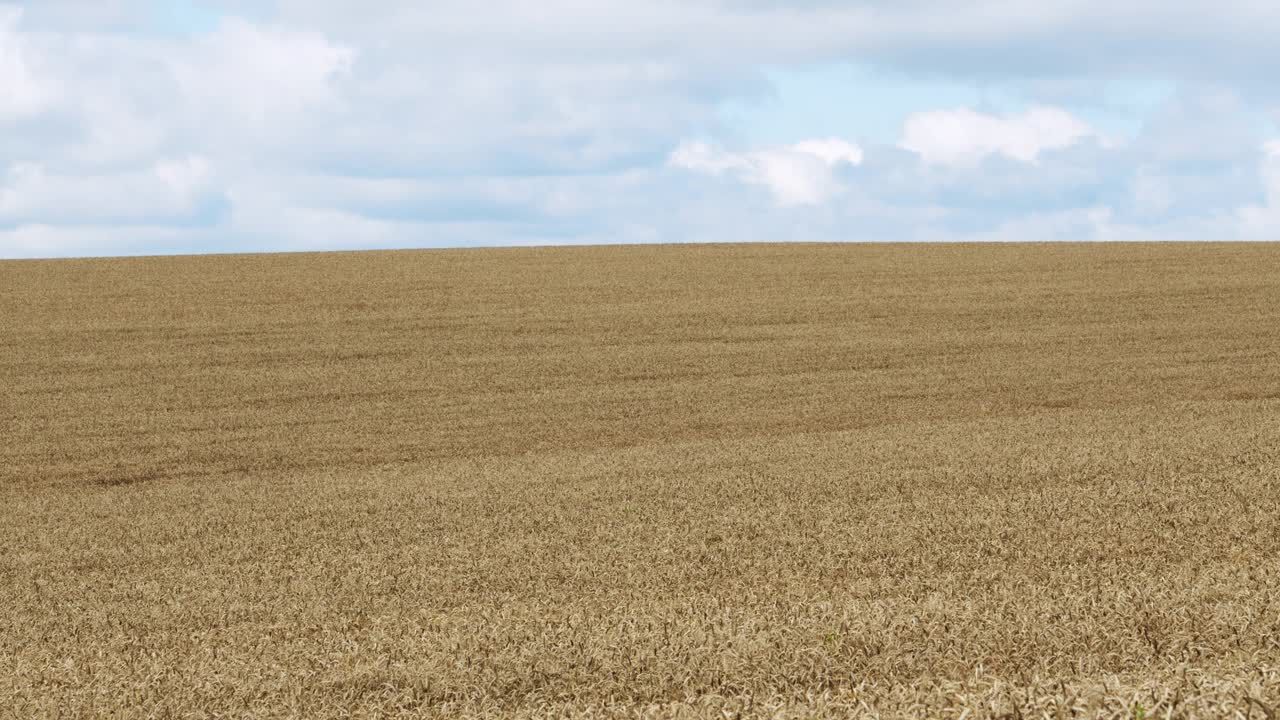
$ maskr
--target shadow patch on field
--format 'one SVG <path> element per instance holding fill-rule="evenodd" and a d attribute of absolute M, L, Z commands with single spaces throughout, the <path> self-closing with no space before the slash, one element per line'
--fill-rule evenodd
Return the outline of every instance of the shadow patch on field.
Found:
<path fill-rule="evenodd" d="M 428 677 L 411 675 L 403 672 L 383 670 L 376 670 L 353 677 L 331 681 L 318 686 L 320 697 L 335 693 L 347 702 L 358 703 L 369 700 L 393 700 L 396 707 L 407 710 L 418 710 L 444 705 L 451 702 L 460 702 L 462 698 L 435 686 Z"/>
<path fill-rule="evenodd" d="M 1062 398 L 1052 398 L 1041 400 L 1035 403 L 1038 407 L 1050 409 L 1067 409 L 1079 406 L 1079 401 L 1074 398 L 1060 397 Z"/>
<path fill-rule="evenodd" d="M 165 479 L 166 475 L 158 470 L 133 468 L 124 468 L 95 475 L 91 480 L 92 484 L 101 487 L 118 487 L 142 484 Z"/>
<path fill-rule="evenodd" d="M 1271 400 L 1280 399 L 1280 390 L 1247 390 L 1243 391 L 1235 391 L 1227 393 L 1226 399 L 1232 401 Z"/>

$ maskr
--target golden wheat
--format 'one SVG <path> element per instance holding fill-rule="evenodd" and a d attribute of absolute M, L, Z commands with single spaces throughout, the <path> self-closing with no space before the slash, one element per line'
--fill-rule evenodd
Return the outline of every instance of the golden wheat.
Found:
<path fill-rule="evenodd" d="M 1280 246 L 1208 244 L 1130 245 L 740 245 L 531 249 L 0 262 L 0 714 L 5 716 L 1018 717 L 1275 717 L 1280 710 Z"/>

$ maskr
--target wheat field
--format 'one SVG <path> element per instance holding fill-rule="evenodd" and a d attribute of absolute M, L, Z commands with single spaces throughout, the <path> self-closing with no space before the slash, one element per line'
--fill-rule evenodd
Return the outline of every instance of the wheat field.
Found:
<path fill-rule="evenodd" d="M 813 245 L 784 244 L 507 249 L 0 262 L 0 717 L 940 717 L 1276 718 L 1280 711 L 1280 245 L 1196 244 Z"/>

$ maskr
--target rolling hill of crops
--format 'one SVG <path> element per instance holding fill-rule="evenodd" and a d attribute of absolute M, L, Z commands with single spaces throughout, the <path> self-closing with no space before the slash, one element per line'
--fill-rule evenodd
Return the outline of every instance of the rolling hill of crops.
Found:
<path fill-rule="evenodd" d="M 76 716 L 947 717 L 1276 717 L 1280 712 L 1280 245 L 1196 244 L 811 245 L 785 244 L 506 249 L 0 262 L 0 717 Z"/>

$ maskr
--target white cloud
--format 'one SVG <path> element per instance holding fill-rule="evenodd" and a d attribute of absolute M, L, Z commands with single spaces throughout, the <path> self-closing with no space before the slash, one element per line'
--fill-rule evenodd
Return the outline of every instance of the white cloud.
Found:
<path fill-rule="evenodd" d="M 1264 142 L 1263 149 L 1263 177 L 1269 203 L 1280 207 L 1280 139 Z"/>
<path fill-rule="evenodd" d="M 1280 139 L 1264 142 L 1259 170 L 1264 190 L 1265 202 L 1260 205 L 1247 205 L 1238 210 L 1237 215 L 1243 236 L 1251 239 L 1266 240 L 1280 240 Z"/>
<path fill-rule="evenodd" d="M 908 117 L 900 146 L 918 154 L 928 163 L 946 165 L 974 165 L 994 153 L 1018 161 L 1035 164 L 1041 152 L 1069 147 L 1086 138 L 1099 136 L 1088 124 L 1062 109 L 1047 107 L 1034 107 L 1023 112 L 998 115 L 982 113 L 966 108 L 917 112 Z"/>
<path fill-rule="evenodd" d="M 700 239 L 960 239 L 1042 234 L 1053 238 L 1276 234 L 1280 218 L 1280 164 L 1258 168 L 1257 114 L 1280 101 L 1266 69 L 1280 63 L 1280 5 L 1251 1 L 1010 3 L 1006 0 L 862 2 L 550 0 L 546 3 L 385 0 L 376 11 L 342 0 L 217 0 L 197 3 L 220 17 L 214 27 L 164 27 L 154 0 L 0 0 L 0 255 L 162 248 L 206 249 Z M 813 92 L 821 102 L 871 108 L 896 76 L 907 78 L 897 102 L 915 101 L 897 147 L 832 139 L 765 146 L 737 134 L 722 109 L 769 97 L 771 70 L 802 76 L 808 67 L 842 67 L 847 62 L 889 79 L 873 90 L 851 84 Z M 1089 97 L 1099 78 L 1164 83 L 1183 98 L 1165 107 L 1133 105 L 1119 123 Z M 1051 105 L 1007 113 L 941 108 L 926 95 L 910 99 L 921 78 L 1018 109 L 1024 101 Z M 869 136 L 852 113 L 768 129 L 768 137 Z M 1083 89 L 1066 98 L 1025 92 L 1056 83 Z M 1111 144 L 1095 127 L 1136 137 Z"/>
<path fill-rule="evenodd" d="M 1173 203 L 1174 197 L 1169 179 L 1144 167 L 1140 167 L 1131 182 L 1131 189 L 1132 201 L 1136 211 L 1145 216 L 1157 216 L 1167 211 Z"/>
<path fill-rule="evenodd" d="M 656 0 L 640 3 L 617 0 L 549 0 L 534 4 L 518 0 L 493 0 L 480 12 L 468 0 L 436 0 L 430 3 L 384 0 L 376 14 L 349 0 L 275 0 L 275 12 L 283 20 L 325 29 L 347 39 L 433 42 L 437 50 L 472 53 L 484 47 L 507 57 L 576 56 L 718 58 L 769 63 L 803 62 L 823 58 L 854 57 L 952 76 L 1000 78 L 1072 74 L 1099 69 L 1146 73 L 1196 73 L 1222 68 L 1242 73 L 1272 66 L 1279 52 L 1272 39 L 1280 34 L 1280 12 L 1274 3 L 1251 0 L 1188 0 L 1172 3 L 1155 0 L 1062 0 L 1050 3 L 981 0 L 959 3 L 949 0 L 865 0 L 802 2 L 791 0 Z M 1260 72 L 1258 86 L 1266 83 L 1266 72 Z"/>
<path fill-rule="evenodd" d="M 840 191 L 840 185 L 836 177 L 836 169 L 843 164 L 856 166 L 863 162 L 863 150 L 856 145 L 840 139 L 829 138 L 803 141 L 792 145 L 738 153 L 731 152 L 700 142 L 684 142 L 670 155 L 669 162 L 673 166 L 716 176 L 729 174 L 743 182 L 764 187 L 770 191 L 778 205 L 785 207 L 822 204 Z"/>
<path fill-rule="evenodd" d="M 41 76 L 33 66 L 34 60 L 27 42 L 18 29 L 23 13 L 22 8 L 13 8 L 0 5 L 0 122 L 32 115 L 48 106 L 55 98 L 55 91 L 47 78 Z"/>
<path fill-rule="evenodd" d="M 862 163 L 864 155 L 861 148 L 844 140 L 832 138 L 801 141 L 793 146 L 792 150 L 819 158 L 830 166 L 843 162 L 857 166 Z"/>
<path fill-rule="evenodd" d="M 331 42 L 321 33 L 283 28 L 261 27 L 240 19 L 226 19 L 213 34 L 202 37 L 186 53 L 177 54 L 172 62 L 172 72 L 197 122 L 211 128 L 220 123 L 235 123 L 240 129 L 256 134 L 271 130 L 277 135 L 288 133 L 290 126 L 301 121 L 300 114 L 337 106 L 340 98 L 334 83 L 350 72 L 356 57 L 354 49 Z"/>
<path fill-rule="evenodd" d="M 224 234 L 197 228 L 173 228 L 150 224 L 76 225 L 33 223 L 6 230 L 0 224 L 0 258 L 40 258 L 70 256 L 106 256 L 136 254 L 162 254 L 207 252 L 212 249 L 226 251 L 238 247 L 234 242 L 229 243 Z"/>
<path fill-rule="evenodd" d="M 13 165 L 0 180 L 0 225 L 53 225 L 183 223 L 202 211 L 215 186 L 210 165 L 204 157 L 192 157 L 161 160 L 142 170 L 110 175 L 57 174 L 37 162 Z"/>

